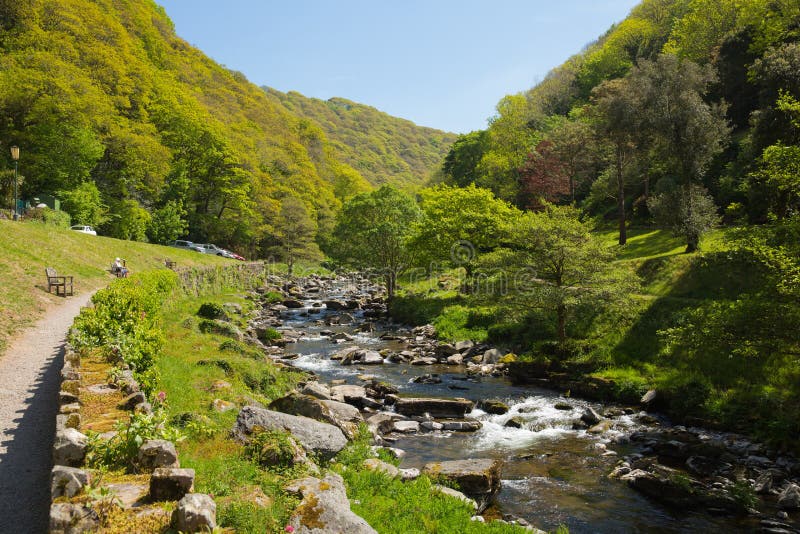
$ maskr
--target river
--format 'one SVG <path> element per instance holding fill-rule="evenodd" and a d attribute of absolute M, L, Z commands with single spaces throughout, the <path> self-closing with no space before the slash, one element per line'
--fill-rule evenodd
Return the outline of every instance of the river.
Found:
<path fill-rule="evenodd" d="M 594 532 L 613 533 L 642 532 L 655 533 L 702 532 L 752 532 L 758 530 L 758 521 L 741 517 L 719 516 L 664 507 L 633 490 L 625 483 L 607 477 L 622 456 L 637 453 L 637 445 L 626 438 L 633 432 L 644 428 L 633 414 L 614 417 L 612 429 L 598 436 L 573 428 L 573 424 L 585 407 L 592 406 L 601 413 L 608 407 L 574 398 L 566 398 L 551 390 L 514 386 L 502 377 L 467 378 L 463 368 L 443 365 L 421 366 L 386 362 L 382 365 L 362 366 L 344 366 L 329 359 L 330 355 L 349 346 L 398 351 L 404 348 L 400 341 L 381 339 L 382 334 L 409 336 L 409 328 L 377 321 L 372 332 L 359 332 L 365 321 L 362 311 L 349 312 L 355 319 L 354 323 L 343 326 L 325 325 L 325 318 L 340 313 L 320 308 L 321 300 L 345 296 L 346 286 L 338 285 L 328 292 L 303 299 L 304 307 L 282 311 L 283 328 L 302 332 L 302 338 L 286 347 L 287 354 L 297 355 L 289 364 L 316 374 L 321 381 L 343 380 L 350 384 L 361 384 L 360 376 L 367 374 L 398 387 L 401 396 L 462 397 L 475 401 L 488 398 L 500 399 L 510 406 L 509 413 L 492 416 L 476 408 L 468 416 L 482 421 L 482 428 L 474 433 L 435 432 L 399 437 L 393 446 L 407 451 L 400 467 L 421 467 L 430 461 L 490 457 L 503 459 L 502 486 L 488 515 L 522 517 L 538 528 L 551 531 L 563 524 L 574 534 Z M 413 378 L 432 373 L 438 374 L 442 382 L 435 384 L 414 383 Z M 352 335 L 352 341 L 336 343 L 324 331 L 342 332 Z M 524 422 L 521 428 L 506 427 L 505 423 L 514 416 Z"/>

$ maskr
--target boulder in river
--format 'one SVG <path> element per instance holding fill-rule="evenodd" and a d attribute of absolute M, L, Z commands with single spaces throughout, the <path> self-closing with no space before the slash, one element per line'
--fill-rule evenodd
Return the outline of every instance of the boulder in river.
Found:
<path fill-rule="evenodd" d="M 501 479 L 501 461 L 496 459 L 471 459 L 429 463 L 424 467 L 423 472 L 428 475 L 442 477 L 456 484 L 461 492 L 478 502 L 480 509 L 484 509 L 494 495 L 500 489 Z"/>
<path fill-rule="evenodd" d="M 362 518 L 351 511 L 343 480 L 338 474 L 332 473 L 321 479 L 309 477 L 293 482 L 286 488 L 288 492 L 296 494 L 302 497 L 302 501 L 296 509 L 290 521 L 293 531 L 298 534 L 334 534 L 338 533 L 359 534 L 376 534 L 375 530 Z"/>
<path fill-rule="evenodd" d="M 246 406 L 240 412 L 232 431 L 233 438 L 240 442 L 247 442 L 251 434 L 259 428 L 271 430 L 281 430 L 289 432 L 307 451 L 318 454 L 325 459 L 329 459 L 333 457 L 347 445 L 347 439 L 338 427 L 306 417 L 286 414 L 252 406 Z"/>
<path fill-rule="evenodd" d="M 478 402 L 477 407 L 484 411 L 488 414 L 495 415 L 501 415 L 506 413 L 510 410 L 507 404 L 497 399 L 485 399 Z"/>
<path fill-rule="evenodd" d="M 466 413 L 472 410 L 473 406 L 473 402 L 465 399 L 410 398 L 396 397 L 395 411 L 403 415 L 410 416 L 420 416 L 426 413 L 433 417 L 450 418 L 463 418 Z"/>
<path fill-rule="evenodd" d="M 583 412 L 580 419 L 588 425 L 593 426 L 598 424 L 603 419 L 592 407 L 587 407 Z"/>

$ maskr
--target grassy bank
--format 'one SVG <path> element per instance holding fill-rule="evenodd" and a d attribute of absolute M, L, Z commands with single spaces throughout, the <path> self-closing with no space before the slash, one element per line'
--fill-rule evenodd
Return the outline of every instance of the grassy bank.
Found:
<path fill-rule="evenodd" d="M 11 335 L 40 318 L 48 306 L 58 302 L 61 298 L 48 293 L 44 271 L 46 267 L 54 267 L 59 274 L 74 276 L 75 293 L 80 294 L 106 285 L 113 277 L 108 270 L 115 257 L 123 257 L 132 273 L 164 268 L 164 258 L 170 258 L 177 262 L 178 267 L 227 264 L 232 260 L 162 246 L 89 235 L 45 225 L 37 222 L 16 222 L 0 220 L 0 320 L 0 355 Z"/>
<path fill-rule="evenodd" d="M 600 310 L 580 307 L 569 327 L 569 340 L 563 346 L 556 343 L 554 312 L 534 307 L 517 293 L 498 291 L 497 287 L 468 294 L 459 293 L 459 271 L 451 271 L 429 279 L 405 279 L 392 310 L 397 319 L 414 324 L 434 323 L 441 338 L 454 341 L 465 339 L 494 343 L 530 360 L 557 361 L 592 376 L 612 380 L 619 395 L 631 399 L 653 387 L 661 391 L 667 409 L 674 415 L 751 433 L 783 446 L 795 431 L 791 426 L 795 388 L 787 386 L 793 373 L 791 363 L 763 364 L 766 349 L 753 348 L 753 355 L 743 359 L 738 368 L 754 370 L 737 377 L 732 375 L 730 361 L 721 349 L 718 364 L 695 350 L 691 364 L 667 352 L 668 336 L 699 309 L 719 308 L 725 310 L 752 294 L 756 310 L 764 289 L 770 286 L 769 272 L 758 256 L 733 249 L 729 238 L 736 229 L 717 230 L 704 239 L 700 253 L 686 254 L 682 242 L 664 230 L 634 229 L 629 232 L 629 245 L 617 249 L 616 268 L 635 274 L 640 285 L 626 306 Z M 707 341 L 698 333 L 698 343 L 723 344 L 724 331 L 707 334 Z M 609 231 L 596 234 L 613 247 L 616 240 L 616 232 Z M 715 318 L 709 311 L 705 317 Z"/>

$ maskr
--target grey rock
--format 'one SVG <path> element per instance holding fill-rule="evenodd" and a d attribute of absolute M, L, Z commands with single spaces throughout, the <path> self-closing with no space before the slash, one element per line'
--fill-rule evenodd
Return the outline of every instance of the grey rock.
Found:
<path fill-rule="evenodd" d="M 359 362 L 365 365 L 376 365 L 383 364 L 384 360 L 383 356 L 379 353 L 375 351 L 366 351 Z"/>
<path fill-rule="evenodd" d="M 416 468 L 405 468 L 400 470 L 400 474 L 401 480 L 405 481 L 409 481 L 417 479 L 421 474 L 420 470 Z"/>
<path fill-rule="evenodd" d="M 315 397 L 294 392 L 272 402 L 268 408 L 288 414 L 306 417 L 334 425 L 341 429 L 343 433 L 351 439 L 357 434 L 358 424 L 364 420 L 358 409 L 351 405 L 333 400 L 322 400 Z"/>
<path fill-rule="evenodd" d="M 475 343 L 470 340 L 466 340 L 464 341 L 460 341 L 455 344 L 455 349 L 459 352 L 463 352 L 473 347 Z"/>
<path fill-rule="evenodd" d="M 468 412 L 472 410 L 473 406 L 473 402 L 465 399 L 411 398 L 406 398 L 398 397 L 395 406 L 396 412 L 407 416 L 417 416 L 427 414 L 433 417 L 452 418 L 462 418 Z"/>
<path fill-rule="evenodd" d="M 481 508 L 485 507 L 500 487 L 501 481 L 501 461 L 496 459 L 471 459 L 429 463 L 423 468 L 423 473 L 433 477 L 439 476 L 456 484 L 464 494 L 476 500 Z"/>
<path fill-rule="evenodd" d="M 494 415 L 502 415 L 508 412 L 509 408 L 507 404 L 497 399 L 485 399 L 478 402 L 477 407 L 482 410 L 489 414 Z"/>
<path fill-rule="evenodd" d="M 301 391 L 301 393 L 315 397 L 319 399 L 326 400 L 330 400 L 331 398 L 330 388 L 326 385 L 315 381 L 316 382 L 309 382 L 304 385 Z"/>
<path fill-rule="evenodd" d="M 524 418 L 518 416 L 514 416 L 507 421 L 504 426 L 511 428 L 523 428 L 526 422 Z"/>
<path fill-rule="evenodd" d="M 598 424 L 603 419 L 592 407 L 587 407 L 583 412 L 580 419 L 588 425 L 593 426 Z"/>
<path fill-rule="evenodd" d="M 443 430 L 447 431 L 466 432 L 476 432 L 482 427 L 482 423 L 478 420 L 468 419 L 470 420 L 454 421 L 446 421 L 442 423 Z"/>
<path fill-rule="evenodd" d="M 473 507 L 474 511 L 478 511 L 479 506 L 475 500 L 468 497 L 463 493 L 454 489 L 445 486 L 437 485 L 431 485 L 431 491 L 445 495 L 459 500 L 468 504 Z"/>
<path fill-rule="evenodd" d="M 133 393 L 128 396 L 120 403 L 118 407 L 123 410 L 134 410 L 136 406 L 147 401 L 145 394 L 142 392 L 138 391 Z"/>
<path fill-rule="evenodd" d="M 482 362 L 485 364 L 494 364 L 498 362 L 503 356 L 503 354 L 500 350 L 496 349 L 490 349 L 485 351 L 483 355 Z"/>
<path fill-rule="evenodd" d="M 343 480 L 338 474 L 331 473 L 320 479 L 309 477 L 294 482 L 285 489 L 291 493 L 299 494 L 303 499 L 291 518 L 290 522 L 296 534 L 376 534 L 375 530 L 362 518 L 358 516 L 351 511 Z"/>
<path fill-rule="evenodd" d="M 372 471 L 383 473 L 392 478 L 399 477 L 400 473 L 399 469 L 395 466 L 389 463 L 380 460 L 376 458 L 371 458 L 364 460 L 363 464 L 366 469 Z"/>
<path fill-rule="evenodd" d="M 393 432 L 406 433 L 414 433 L 419 432 L 420 428 L 420 423 L 416 421 L 404 420 L 394 421 L 392 428 Z"/>
<path fill-rule="evenodd" d="M 100 518 L 96 511 L 83 504 L 57 503 L 52 505 L 50 509 L 49 526 L 49 532 L 52 534 L 78 534 L 86 532 L 94 532 L 100 527 Z"/>
<path fill-rule="evenodd" d="M 85 457 L 88 438 L 77 430 L 73 428 L 66 428 L 56 433 L 53 449 L 53 461 L 54 465 L 63 465 L 75 467 L 79 467 L 83 462 Z"/>
<path fill-rule="evenodd" d="M 182 499 L 186 494 L 191 492 L 194 483 L 195 473 L 194 469 L 176 468 L 156 468 L 151 476 L 149 491 L 150 497 L 155 501 L 176 501 Z"/>
<path fill-rule="evenodd" d="M 788 510 L 796 510 L 800 509 L 800 486 L 792 483 L 787 486 L 780 494 L 778 500 L 778 505 L 781 509 Z"/>
<path fill-rule="evenodd" d="M 190 533 L 211 531 L 216 528 L 216 505 L 213 499 L 209 495 L 203 494 L 195 493 L 185 495 L 179 502 L 173 513 L 172 519 L 174 527 L 180 532 Z"/>
<path fill-rule="evenodd" d="M 151 473 L 154 469 L 163 467 L 168 468 L 175 468 L 179 467 L 178 455 L 175 446 L 172 442 L 165 440 L 147 440 L 139 449 L 137 458 L 139 466 L 144 470 Z"/>
<path fill-rule="evenodd" d="M 463 355 L 459 354 L 449 356 L 445 362 L 449 365 L 462 365 L 464 359 Z"/>
<path fill-rule="evenodd" d="M 60 497 L 65 497 L 70 498 L 80 493 L 90 482 L 90 476 L 88 472 L 84 470 L 67 466 L 55 465 L 51 473 L 51 498 L 54 500 Z"/>
<path fill-rule="evenodd" d="M 283 430 L 289 432 L 308 451 L 319 455 L 326 459 L 332 458 L 347 445 L 347 439 L 338 427 L 301 416 L 291 415 L 251 406 L 247 406 L 241 410 L 232 431 L 233 437 L 241 442 L 247 442 L 249 437 L 257 427 L 272 430 Z"/>

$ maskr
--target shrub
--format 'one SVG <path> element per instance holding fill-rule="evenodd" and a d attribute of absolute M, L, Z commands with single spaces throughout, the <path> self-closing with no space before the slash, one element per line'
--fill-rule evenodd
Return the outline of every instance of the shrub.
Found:
<path fill-rule="evenodd" d="M 227 315 L 224 309 L 220 304 L 211 302 L 206 302 L 201 305 L 197 313 L 197 315 L 206 319 L 219 319 L 226 318 Z"/>
<path fill-rule="evenodd" d="M 242 335 L 238 328 L 234 324 L 221 320 L 214 320 L 204 319 L 198 325 L 201 332 L 209 334 L 216 334 L 237 339 Z"/>
<path fill-rule="evenodd" d="M 291 467 L 294 463 L 297 451 L 297 447 L 290 437 L 288 433 L 276 430 L 271 430 L 261 429 L 254 432 L 250 437 L 248 442 L 244 448 L 244 453 L 246 457 L 262 466 L 282 468 Z"/>
<path fill-rule="evenodd" d="M 274 341 L 282 338 L 282 334 L 276 329 L 271 327 L 266 328 L 258 331 L 258 336 L 261 341 L 268 342 Z"/>
<path fill-rule="evenodd" d="M 70 228 L 71 222 L 71 218 L 69 214 L 63 211 L 57 211 L 44 207 L 42 208 L 34 208 L 27 210 L 25 214 L 26 218 L 42 223 L 48 226 L 52 226 L 66 229 Z"/>
<path fill-rule="evenodd" d="M 272 291 L 268 291 L 264 296 L 264 300 L 271 304 L 282 302 L 283 298 L 280 292 Z"/>
<path fill-rule="evenodd" d="M 74 330 L 69 339 L 77 347 L 102 347 L 106 358 L 116 364 L 125 364 L 134 371 L 134 375 L 145 393 L 151 394 L 157 380 L 154 363 L 163 346 L 164 338 L 158 321 L 161 305 L 177 286 L 177 276 L 174 272 L 165 270 L 137 274 L 129 278 L 117 279 L 107 288 L 97 292 L 92 299 L 94 306 L 83 310 L 74 323 Z"/>

